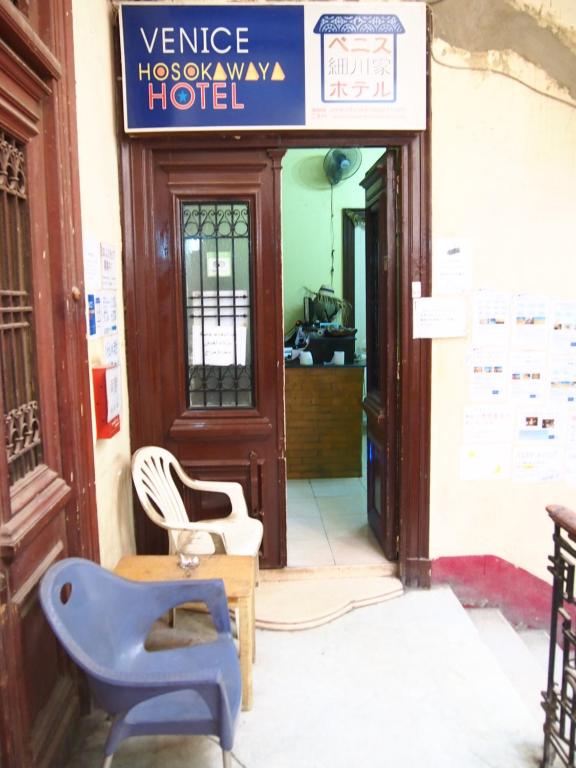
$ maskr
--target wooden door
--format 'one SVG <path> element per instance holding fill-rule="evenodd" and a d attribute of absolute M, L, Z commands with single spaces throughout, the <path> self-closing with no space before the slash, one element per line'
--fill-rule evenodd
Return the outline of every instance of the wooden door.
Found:
<path fill-rule="evenodd" d="M 369 522 L 383 549 L 385 556 L 390 560 L 397 560 L 399 547 L 398 470 L 399 441 L 398 437 L 399 335 L 399 256 L 398 251 L 401 238 L 398 229 L 399 151 L 390 148 L 367 174 L 363 182 L 366 199 L 366 303 L 367 345 L 366 396 L 363 406 L 367 416 L 367 508 Z"/>
<path fill-rule="evenodd" d="M 132 141 L 124 150 L 128 355 L 132 442 L 133 450 L 150 443 L 171 449 L 190 475 L 203 479 L 237 481 L 243 485 L 250 513 L 265 524 L 261 557 L 263 566 L 283 566 L 286 561 L 285 522 L 285 474 L 279 195 L 280 152 L 257 149 L 190 148 L 191 142 Z M 149 522 L 138 507 L 135 511 L 139 552 L 166 552 L 166 533 Z M 228 511 L 225 498 L 186 492 L 185 501 L 191 519 L 222 515 Z"/>
<path fill-rule="evenodd" d="M 64 748 L 80 708 L 79 678 L 58 645 L 42 613 L 37 596 L 38 582 L 51 563 L 72 554 L 98 558 L 93 477 L 93 466 L 82 279 L 82 261 L 74 123 L 74 76 L 71 55 L 71 8 L 68 0 L 0 1 L 0 310 L 0 398 L 4 427 L 4 445 L 0 453 L 0 736 L 2 768 L 44 768 L 62 764 Z"/>

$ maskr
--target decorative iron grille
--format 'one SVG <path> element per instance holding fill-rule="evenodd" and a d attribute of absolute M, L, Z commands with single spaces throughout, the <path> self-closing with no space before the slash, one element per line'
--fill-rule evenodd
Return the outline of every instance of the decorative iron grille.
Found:
<path fill-rule="evenodd" d="M 553 505 L 546 508 L 554 522 L 554 554 L 549 558 L 550 564 L 548 568 L 553 577 L 553 584 L 547 688 L 543 695 L 543 707 L 545 712 L 543 768 L 548 768 L 559 763 L 568 768 L 576 767 L 576 631 L 575 620 L 576 528 L 576 514 L 562 507 Z M 561 654 L 561 664 L 557 663 L 557 654 Z"/>
<path fill-rule="evenodd" d="M 0 132 L 0 369 L 4 407 L 5 441 L 11 486 L 36 467 L 42 461 L 42 448 L 36 380 L 36 365 L 34 348 L 33 325 L 34 317 L 31 294 L 32 270 L 24 146 L 3 132 Z"/>
<path fill-rule="evenodd" d="M 188 407 L 192 409 L 213 408 L 238 408 L 251 407 L 254 401 L 251 345 L 251 250 L 249 205 L 242 202 L 196 202 L 182 204 L 182 249 L 183 253 L 186 321 L 186 344 Z"/>

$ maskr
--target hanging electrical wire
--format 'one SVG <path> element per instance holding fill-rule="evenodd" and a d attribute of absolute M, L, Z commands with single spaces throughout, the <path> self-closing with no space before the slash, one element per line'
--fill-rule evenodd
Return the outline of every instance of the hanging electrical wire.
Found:
<path fill-rule="evenodd" d="M 330 279 L 330 285 L 333 290 L 334 287 L 335 257 L 335 243 L 334 220 L 334 186 L 331 182 L 330 187 L 330 232 L 331 254 Z"/>

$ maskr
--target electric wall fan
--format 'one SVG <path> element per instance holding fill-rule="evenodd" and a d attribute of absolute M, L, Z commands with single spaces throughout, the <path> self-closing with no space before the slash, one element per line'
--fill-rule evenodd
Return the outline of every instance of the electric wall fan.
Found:
<path fill-rule="evenodd" d="M 323 167 L 326 176 L 332 187 L 341 181 L 349 178 L 359 169 L 362 157 L 359 148 L 333 148 L 327 152 L 324 158 Z"/>

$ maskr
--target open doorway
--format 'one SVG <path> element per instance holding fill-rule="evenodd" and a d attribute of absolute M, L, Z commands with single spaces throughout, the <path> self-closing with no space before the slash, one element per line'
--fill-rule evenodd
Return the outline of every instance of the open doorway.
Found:
<path fill-rule="evenodd" d="M 142 445 L 162 445 L 175 454 L 188 473 L 200 479 L 240 482 L 251 514 L 264 522 L 264 538 L 260 561 L 263 568 L 286 566 L 286 477 L 283 340 L 290 318 L 282 319 L 281 195 L 283 158 L 287 150 L 306 147 L 354 146 L 382 148 L 382 141 L 374 137 L 276 136 L 265 135 L 223 146 L 220 136 L 203 139 L 146 137 L 122 144 L 124 174 L 124 222 L 130 245 L 126 252 L 125 274 L 128 335 L 139 340 L 127 350 L 131 409 L 131 438 L 134 451 Z M 375 177 L 365 183 L 367 253 L 378 256 L 396 248 L 397 282 L 389 279 L 384 257 L 369 284 L 395 321 L 395 337 L 371 358 L 376 362 L 365 404 L 371 441 L 368 502 L 371 522 L 393 519 L 396 529 L 387 526 L 398 562 L 399 575 L 407 585 L 429 584 L 428 530 L 430 387 L 430 342 L 412 338 L 411 291 L 417 284 L 425 296 L 429 290 L 429 243 L 428 138 L 426 134 L 386 135 L 385 162 L 375 165 Z M 239 406 L 227 403 L 194 405 L 190 388 L 196 389 L 196 379 L 187 375 L 195 363 L 184 353 L 188 315 L 183 288 L 183 268 L 186 254 L 182 215 L 189 205 L 244 205 L 250 224 L 251 348 L 257 351 L 249 361 L 250 404 Z M 330 217 L 330 186 L 323 182 L 323 189 L 300 188 L 296 197 L 296 234 L 301 237 L 303 220 L 312 192 L 323 193 L 324 208 L 311 227 L 309 239 L 317 244 L 322 222 Z M 164 533 L 139 514 L 135 518 L 138 549 L 148 553 L 165 551 Z M 393 325 L 381 310 L 366 329 L 378 327 L 380 335 L 372 338 L 376 349 Z M 386 485 L 390 474 L 383 469 L 394 441 L 396 458 L 401 455 L 394 486 Z M 389 398 L 380 396 L 383 382 L 391 391 L 392 381 L 397 392 L 396 423 L 389 424 Z M 299 276 L 298 315 L 302 314 L 302 285 L 315 290 L 327 279 L 322 275 L 308 281 Z M 218 515 L 225 510 L 197 508 L 196 499 L 185 499 L 193 516 Z M 378 203 L 396 198 L 394 212 Z M 335 244 L 341 238 L 335 205 Z M 316 179 L 323 154 L 322 149 L 316 151 Z M 388 159 L 396 158 L 392 174 L 388 174 Z M 373 425 L 385 427 L 387 432 L 379 437 Z M 312 172 L 309 161 L 299 173 Z M 362 207 L 352 201 L 341 207 Z M 393 218 L 397 228 L 387 227 Z M 230 386 L 241 380 L 231 377 Z"/>
<path fill-rule="evenodd" d="M 365 190 L 361 184 L 367 172 L 384 154 L 384 147 L 338 148 L 336 161 L 343 161 L 345 171 L 329 178 L 334 152 L 330 147 L 288 149 L 282 163 L 282 233 L 286 390 L 287 491 L 286 522 L 288 567 L 309 567 L 387 564 L 387 560 L 367 520 L 367 471 L 366 418 L 361 405 L 366 393 L 365 372 L 367 348 L 366 340 Z"/>

